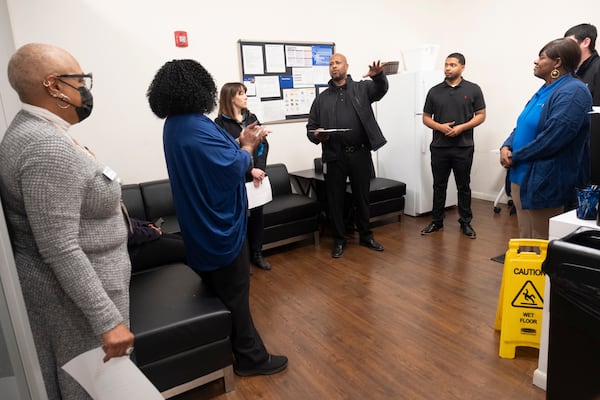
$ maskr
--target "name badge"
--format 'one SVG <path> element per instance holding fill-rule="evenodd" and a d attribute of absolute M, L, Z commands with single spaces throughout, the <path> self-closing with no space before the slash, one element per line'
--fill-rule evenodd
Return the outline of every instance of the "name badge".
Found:
<path fill-rule="evenodd" d="M 106 166 L 103 171 L 103 175 L 109 179 L 109 180 L 114 181 L 117 177 L 117 173 L 113 170 L 110 167 Z"/>

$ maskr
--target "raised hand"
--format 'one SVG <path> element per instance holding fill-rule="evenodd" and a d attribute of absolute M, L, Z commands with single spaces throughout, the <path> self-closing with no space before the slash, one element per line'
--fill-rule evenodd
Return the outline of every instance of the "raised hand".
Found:
<path fill-rule="evenodd" d="M 369 66 L 369 70 L 364 76 L 363 74 L 363 78 L 368 77 L 372 77 L 377 75 L 381 73 L 385 64 L 378 60 L 379 61 L 374 62 L 370 65 Z"/>

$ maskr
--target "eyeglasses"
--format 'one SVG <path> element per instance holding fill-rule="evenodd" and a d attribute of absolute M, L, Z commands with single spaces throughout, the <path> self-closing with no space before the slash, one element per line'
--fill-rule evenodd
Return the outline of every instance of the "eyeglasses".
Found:
<path fill-rule="evenodd" d="M 92 73 L 89 73 L 85 74 L 68 74 L 56 75 L 56 79 L 57 78 L 62 82 L 76 89 L 78 88 L 59 78 L 72 78 L 79 79 L 79 82 L 84 84 L 82 85 L 87 88 L 89 90 L 91 90 L 93 86 L 93 77 Z"/>

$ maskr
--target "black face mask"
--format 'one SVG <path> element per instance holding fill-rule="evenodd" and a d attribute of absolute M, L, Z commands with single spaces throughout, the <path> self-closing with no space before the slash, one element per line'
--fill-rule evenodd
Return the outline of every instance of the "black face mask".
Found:
<path fill-rule="evenodd" d="M 89 90 L 84 86 L 82 86 L 77 88 L 80 94 L 81 98 L 81 106 L 74 106 L 80 122 L 87 118 L 91 114 L 93 107 L 93 97 L 90 90 Z"/>

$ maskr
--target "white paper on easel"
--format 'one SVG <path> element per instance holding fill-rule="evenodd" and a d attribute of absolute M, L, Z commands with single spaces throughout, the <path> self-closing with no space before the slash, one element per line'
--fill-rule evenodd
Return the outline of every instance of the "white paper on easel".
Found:
<path fill-rule="evenodd" d="M 254 182 L 246 182 L 246 188 L 248 200 L 248 208 L 251 209 L 265 204 L 272 201 L 272 192 L 269 178 L 270 177 L 266 176 L 258 187 L 254 187 Z"/>
<path fill-rule="evenodd" d="M 104 363 L 103 358 L 105 354 L 101 348 L 97 348 L 83 353 L 66 363 L 62 368 L 74 378 L 88 393 L 95 400 L 165 400 L 160 393 L 127 356 L 114 358 Z"/>

